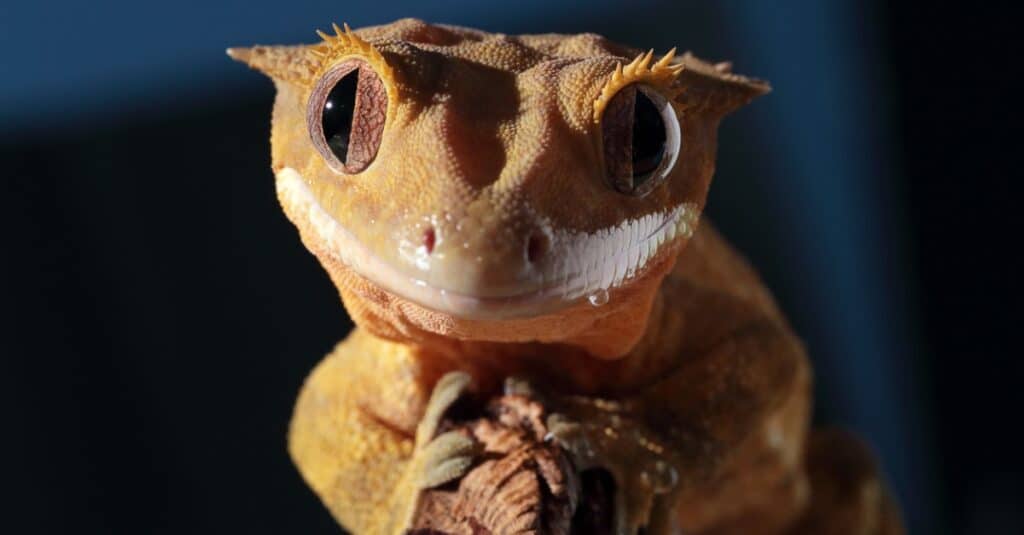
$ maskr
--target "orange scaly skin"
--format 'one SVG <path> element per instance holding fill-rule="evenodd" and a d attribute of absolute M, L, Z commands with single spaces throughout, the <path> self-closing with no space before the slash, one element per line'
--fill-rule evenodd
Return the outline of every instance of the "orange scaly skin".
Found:
<path fill-rule="evenodd" d="M 866 458 L 834 486 L 827 477 L 828 450 L 816 452 L 814 485 L 830 488 L 828 503 L 817 504 L 804 464 L 811 374 L 804 351 L 756 274 L 705 221 L 697 224 L 713 172 L 719 119 L 768 90 L 766 84 L 729 73 L 727 64 L 711 65 L 689 55 L 654 58 L 592 34 L 509 36 L 408 20 L 338 34 L 312 46 L 233 48 L 228 54 L 273 77 L 278 91 L 273 113 L 272 156 L 280 202 L 307 247 L 325 266 L 358 328 L 313 371 L 297 402 L 289 439 L 290 451 L 304 478 L 343 526 L 356 533 L 403 533 L 408 526 L 421 490 L 463 475 L 477 453 L 464 438 L 433 433 L 443 410 L 465 388 L 493 394 L 508 376 L 522 377 L 561 397 L 568 433 L 556 436 L 580 460 L 582 443 L 595 453 L 584 462 L 609 469 L 625 499 L 618 507 L 616 532 L 737 533 L 818 532 L 833 508 L 847 516 L 834 533 L 898 533 L 898 520 Z M 681 126 L 678 159 L 664 180 L 643 196 L 624 195 L 609 185 L 602 148 L 601 118 L 617 91 L 640 86 L 664 98 Z M 330 163 L 311 141 L 308 107 L 319 81 L 335 67 L 356 59 L 380 78 L 387 98 L 379 149 L 364 168 L 353 172 Z"/>

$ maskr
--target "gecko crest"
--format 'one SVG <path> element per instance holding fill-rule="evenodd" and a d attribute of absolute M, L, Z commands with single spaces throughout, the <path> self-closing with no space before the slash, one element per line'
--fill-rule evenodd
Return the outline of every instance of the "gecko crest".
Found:
<path fill-rule="evenodd" d="M 321 43 L 308 47 L 308 53 L 312 61 L 317 67 L 312 80 L 322 79 L 328 70 L 348 59 L 358 59 L 366 62 L 371 67 L 384 83 L 387 93 L 389 103 L 394 102 L 397 94 L 394 82 L 394 71 L 385 58 L 372 44 L 360 37 L 345 22 L 341 28 L 336 23 L 332 23 L 333 35 L 327 33 L 320 30 L 316 30 L 317 35 L 322 39 Z"/>
<path fill-rule="evenodd" d="M 601 91 L 600 95 L 593 105 L 594 110 L 593 119 L 595 123 L 600 122 L 602 114 L 610 101 L 620 90 L 628 85 L 636 83 L 643 83 L 667 90 L 685 68 L 682 63 L 672 63 L 675 56 L 676 48 L 672 48 L 659 60 L 652 65 L 653 49 L 640 54 L 629 63 L 624 66 L 620 63 L 616 66 L 615 70 Z"/>

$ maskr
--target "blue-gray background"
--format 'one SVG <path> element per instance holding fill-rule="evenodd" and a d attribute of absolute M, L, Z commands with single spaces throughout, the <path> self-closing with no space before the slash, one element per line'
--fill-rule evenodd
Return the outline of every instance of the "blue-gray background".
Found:
<path fill-rule="evenodd" d="M 859 1 L 591 1 L 582 6 L 559 0 L 523 0 L 512 3 L 456 2 L 150 2 L 61 0 L 0 5 L 0 156 L 3 160 L 1 344 L 6 483 L 18 492 L 7 520 L 35 532 L 136 533 L 332 533 L 332 522 L 292 470 L 284 452 L 285 423 L 302 377 L 350 326 L 330 284 L 275 207 L 266 140 L 272 91 L 269 81 L 222 56 L 225 46 L 313 41 L 312 29 L 343 21 L 357 27 L 409 16 L 509 33 L 594 31 L 640 47 L 689 49 L 712 60 L 733 59 L 737 71 L 770 79 L 776 91 L 724 122 L 709 214 L 761 271 L 809 348 L 817 370 L 817 423 L 848 426 L 861 433 L 877 452 L 914 533 L 1022 533 L 1020 440 L 1013 431 L 1022 369 L 1010 327 L 1020 290 L 1020 262 L 1008 253 L 1020 245 L 1011 221 L 1015 208 L 1010 159 L 1020 132 L 1007 118 L 1014 67 L 1000 59 L 1013 15 L 990 8 Z"/>

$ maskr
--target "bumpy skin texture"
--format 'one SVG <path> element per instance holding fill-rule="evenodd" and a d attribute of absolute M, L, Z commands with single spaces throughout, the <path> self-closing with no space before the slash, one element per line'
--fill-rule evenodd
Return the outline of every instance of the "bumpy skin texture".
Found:
<path fill-rule="evenodd" d="M 335 36 L 313 46 L 235 48 L 228 53 L 273 77 L 278 90 L 272 125 L 272 152 L 281 203 L 303 240 L 328 271 L 358 328 L 313 371 L 298 400 L 289 438 L 290 452 L 306 480 L 343 526 L 356 533 L 402 533 L 422 488 L 460 475 L 473 452 L 456 438 L 424 433 L 422 422 L 439 379 L 455 369 L 467 372 L 477 393 L 496 393 L 507 376 L 520 376 L 562 397 L 566 420 L 583 424 L 582 435 L 595 453 L 587 462 L 610 470 L 623 496 L 631 496 L 623 532 L 646 524 L 647 532 L 726 533 L 823 533 L 899 533 L 899 522 L 866 456 L 850 453 L 840 479 L 830 479 L 829 449 L 813 451 L 812 479 L 805 468 L 811 373 L 804 351 L 755 273 L 705 221 L 696 225 L 713 172 L 719 119 L 767 90 L 767 86 L 686 55 L 615 74 L 640 53 L 592 34 L 506 36 L 408 19 Z M 682 142 L 677 162 L 667 179 L 642 198 L 620 194 L 606 181 L 600 125 L 603 98 L 629 83 L 645 84 L 664 95 L 679 120 Z M 379 151 L 364 171 L 349 174 L 332 168 L 310 139 L 307 105 L 319 79 L 334 66 L 354 58 L 367 63 L 382 79 L 389 99 Z M 503 316 L 480 304 L 549 288 L 575 243 L 650 215 L 676 209 L 683 215 L 669 222 L 677 231 L 649 246 L 608 289 L 608 303 L 597 307 L 566 291 Z M 395 285 L 410 276 L 422 286 L 465 297 L 471 305 L 457 310 L 429 295 Z M 541 235 L 541 254 L 531 254 L 531 237 Z M 661 484 L 651 484 L 654 466 L 665 476 Z M 874 515 L 874 522 L 850 522 L 857 515 Z M 428 252 L 417 248 L 432 230 Z M 823 500 L 814 499 L 816 486 L 827 489 Z M 854 492 L 857 485 L 875 488 L 876 492 Z"/>

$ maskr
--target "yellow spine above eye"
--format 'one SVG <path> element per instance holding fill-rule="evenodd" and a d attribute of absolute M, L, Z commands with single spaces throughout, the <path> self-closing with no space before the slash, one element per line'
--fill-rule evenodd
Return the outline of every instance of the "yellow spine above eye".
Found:
<path fill-rule="evenodd" d="M 384 84 L 388 97 L 388 109 L 385 121 L 390 121 L 398 93 L 394 70 L 390 66 L 385 58 L 377 48 L 359 36 L 345 22 L 341 28 L 336 23 L 332 23 L 333 35 L 317 30 L 316 31 L 323 41 L 307 48 L 309 56 L 317 66 L 317 72 L 313 79 L 315 84 L 320 79 L 331 69 L 345 60 L 355 58 L 363 61 L 370 66 Z"/>
<path fill-rule="evenodd" d="M 653 49 L 639 55 L 627 65 L 617 64 L 615 71 L 603 88 L 600 95 L 593 104 L 594 110 L 593 118 L 595 122 L 599 122 L 604 109 L 617 92 L 627 85 L 634 83 L 644 83 L 665 91 L 669 90 L 670 86 L 684 69 L 684 65 L 680 63 L 672 64 L 677 49 L 673 48 L 669 51 L 659 60 L 652 65 L 653 55 Z"/>
<path fill-rule="evenodd" d="M 343 28 L 332 22 L 334 36 L 316 29 L 323 42 L 309 47 L 310 56 L 319 64 L 318 78 L 328 69 L 339 61 L 348 57 L 357 57 L 367 62 L 389 87 L 393 86 L 393 72 L 382 54 L 371 44 L 354 33 L 347 24 L 343 24 Z"/>

